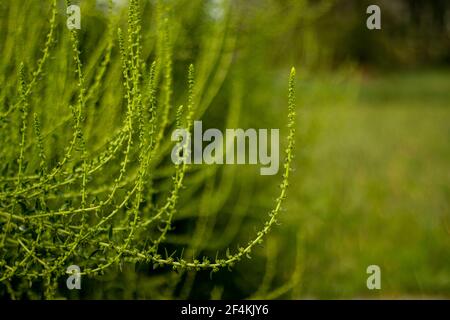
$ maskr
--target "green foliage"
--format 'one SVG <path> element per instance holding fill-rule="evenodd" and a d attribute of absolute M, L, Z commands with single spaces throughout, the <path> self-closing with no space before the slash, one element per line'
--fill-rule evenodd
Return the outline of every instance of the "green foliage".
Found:
<path fill-rule="evenodd" d="M 214 167 L 192 167 L 184 163 L 173 166 L 167 157 L 171 148 L 170 133 L 176 127 L 191 129 L 193 121 L 202 117 L 224 82 L 232 57 L 231 49 L 235 38 L 229 4 L 223 3 L 224 16 L 217 23 L 217 31 L 199 36 L 198 60 L 199 72 L 195 72 L 193 63 L 188 66 L 186 85 L 173 77 L 175 69 L 186 68 L 173 58 L 181 26 L 172 16 L 172 8 L 162 0 L 155 5 L 137 0 L 130 0 L 125 27 L 123 11 L 114 12 L 111 0 L 109 14 L 86 19 L 86 29 L 68 31 L 64 24 L 64 17 L 60 17 L 57 0 L 49 1 L 50 8 L 31 1 L 22 8 L 15 2 L 10 2 L 1 9 L 10 25 L 1 41 L 5 52 L 0 65 L 3 76 L 1 80 L 0 149 L 0 279 L 9 297 L 50 298 L 68 295 L 57 283 L 66 279 L 66 268 L 72 264 L 80 265 L 83 277 L 99 279 L 113 270 L 139 264 L 155 268 L 168 267 L 189 278 L 181 295 L 188 295 L 193 282 L 190 271 L 216 272 L 223 268 L 230 268 L 253 252 L 277 223 L 288 188 L 295 144 L 295 115 L 294 68 L 289 79 L 288 106 L 288 137 L 279 196 L 263 225 L 249 241 L 235 251 L 225 249 L 230 242 L 226 237 L 232 228 L 240 229 L 239 220 L 232 220 L 222 235 L 208 219 L 220 219 L 218 214 L 230 197 L 235 169 Z M 175 228 L 176 219 L 196 220 L 193 236 L 184 243 L 167 243 L 170 234 L 180 235 Z M 226 126 L 234 126 L 238 124 L 241 95 L 237 78 L 231 96 Z M 24 41 L 23 29 L 35 33 L 25 51 L 17 52 L 21 45 L 14 41 Z M 206 248 L 202 241 L 214 238 L 218 247 Z M 179 281 L 164 273 L 169 286 Z M 202 2 L 192 2 L 191 9 L 202 9 Z M 44 26 L 45 18 L 40 16 L 47 9 L 49 23 Z M 104 25 L 104 30 L 94 33 L 94 25 Z M 215 257 L 203 255 L 206 250 L 217 252 Z M 88 2 L 83 9 L 93 8 L 93 2 Z M 154 270 L 154 278 L 158 279 L 159 270 Z M 151 16 L 151 20 L 143 22 L 144 17 Z M 40 30 L 48 30 L 43 38 Z M 183 221 L 178 227 L 190 224 Z"/>

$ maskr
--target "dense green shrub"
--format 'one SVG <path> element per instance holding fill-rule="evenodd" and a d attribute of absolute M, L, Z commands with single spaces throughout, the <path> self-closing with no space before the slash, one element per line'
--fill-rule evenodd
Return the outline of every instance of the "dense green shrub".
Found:
<path fill-rule="evenodd" d="M 51 298 L 70 295 L 62 283 L 67 276 L 66 268 L 73 263 L 81 267 L 83 277 L 99 281 L 110 275 L 116 278 L 134 276 L 127 268 L 145 269 L 155 288 L 162 282 L 181 296 L 188 296 L 196 271 L 205 271 L 211 276 L 222 268 L 231 268 L 243 258 L 248 257 L 276 223 L 286 196 L 295 140 L 295 119 L 294 68 L 290 74 L 288 98 L 288 131 L 280 191 L 272 210 L 254 235 L 246 235 L 248 242 L 234 250 L 227 248 L 241 228 L 245 203 L 235 207 L 236 214 L 227 220 L 219 214 L 224 206 L 234 202 L 235 167 L 173 165 L 169 158 L 171 146 L 170 132 L 177 127 L 191 128 L 193 120 L 202 118 L 223 85 L 235 53 L 235 23 L 229 3 L 217 4 L 215 15 L 201 2 L 167 4 L 163 1 L 154 3 L 131 0 L 127 12 L 110 7 L 109 14 L 99 12 L 94 0 L 82 5 L 83 12 L 97 12 L 83 18 L 83 30 L 69 30 L 65 27 L 64 6 L 53 0 L 49 6 L 31 0 L 22 5 L 12 0 L 1 4 L 2 26 L 7 31 L 2 39 L 0 113 L 0 281 L 3 294 L 12 298 Z M 238 127 L 242 93 L 239 77 L 230 77 L 228 108 L 221 111 L 221 126 Z M 173 17 L 178 5 L 188 6 L 192 16 Z M 274 275 L 269 271 L 255 297 L 267 292 L 268 283 Z M 186 43 L 194 55 L 188 59 L 178 58 Z M 195 28 L 195 21 L 204 20 L 212 29 Z M 152 291 L 151 297 L 168 297 L 164 292 Z M 186 34 L 187 26 L 194 26 Z"/>

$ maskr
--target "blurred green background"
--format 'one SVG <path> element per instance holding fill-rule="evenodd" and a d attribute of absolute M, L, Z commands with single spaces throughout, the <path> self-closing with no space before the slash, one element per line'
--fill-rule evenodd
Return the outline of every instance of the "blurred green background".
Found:
<path fill-rule="evenodd" d="M 217 70 L 224 70 L 223 81 L 202 119 L 209 127 L 224 127 L 230 100 L 238 99 L 241 107 L 239 122 L 241 128 L 282 128 L 282 137 L 286 136 L 287 79 L 291 65 L 297 68 L 298 129 L 295 170 L 280 223 L 251 259 L 242 261 L 230 272 L 224 269 L 211 278 L 208 272 L 175 274 L 170 270 L 152 272 L 148 266 L 124 266 L 123 271 L 113 270 L 103 277 L 87 280 L 83 293 L 61 292 L 68 298 L 281 298 L 292 299 L 315 298 L 450 298 L 450 2 L 443 0 L 425 1 L 403 0 L 387 1 L 327 0 L 168 1 L 174 25 L 174 80 L 176 89 L 184 85 L 187 65 L 199 57 L 225 26 L 233 36 L 224 37 L 223 55 L 231 54 L 230 60 L 217 60 Z M 229 170 L 233 187 L 225 205 L 218 210 L 211 225 L 204 224 L 214 232 L 199 240 L 224 248 L 248 241 L 263 222 L 278 190 L 279 177 L 258 176 L 259 168 L 246 166 Z M 90 1 L 80 1 L 89 14 L 83 18 L 83 52 L 89 52 L 105 29 L 104 13 Z M 185 217 L 180 217 L 175 234 L 168 241 L 170 245 L 181 246 L 196 230 Z M 154 1 L 145 1 L 143 20 L 144 46 L 150 53 L 155 34 L 149 17 Z M 366 286 L 366 267 L 374 264 L 381 267 L 381 290 L 369 290 Z M 366 9 L 372 3 L 381 7 L 381 30 L 368 30 Z M 9 54 L 2 62 L 2 83 L 6 83 L 9 66 L 18 64 L 26 53 L 15 55 L 2 49 L 2 54 Z M 0 0 L 2 28 L 7 28 L 11 0 Z M 202 200 L 201 196 L 194 193 L 185 202 Z M 45 24 L 47 8 L 43 8 L 41 25 Z M 200 250 L 213 256 L 216 248 Z"/>
<path fill-rule="evenodd" d="M 296 65 L 298 72 L 299 125 L 296 172 L 289 194 L 287 210 L 273 238 L 282 259 L 272 262 L 266 258 L 266 268 L 277 270 L 272 283 L 273 296 L 291 298 L 450 298 L 450 108 L 450 3 L 446 1 L 398 1 L 252 1 L 256 22 L 250 24 L 247 8 L 245 21 L 254 27 L 243 45 L 250 53 L 253 65 L 242 67 L 261 85 L 259 91 L 252 86 L 244 110 L 274 105 L 266 125 L 276 117 L 283 91 L 283 76 L 290 65 Z M 366 267 L 373 264 L 381 266 L 382 290 L 368 290 L 366 286 Z M 368 15 L 364 12 L 371 3 L 381 7 L 381 30 L 368 30 L 365 25 Z M 269 204 L 273 190 L 261 181 L 257 185 L 257 204 Z M 248 270 L 242 265 L 241 289 L 249 295 L 256 276 L 248 278 Z M 296 267 L 301 271 L 297 284 L 291 291 L 281 294 Z M 299 249 L 295 249 L 295 237 L 299 237 Z M 299 259 L 295 260 L 294 250 L 298 250 Z"/>

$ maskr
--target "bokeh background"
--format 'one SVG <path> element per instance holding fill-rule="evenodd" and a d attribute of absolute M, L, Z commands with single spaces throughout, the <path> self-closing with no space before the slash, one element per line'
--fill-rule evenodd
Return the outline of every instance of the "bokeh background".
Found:
<path fill-rule="evenodd" d="M 173 22 L 175 99 L 184 98 L 183 88 L 189 63 L 197 61 L 214 64 L 215 72 L 210 81 L 218 84 L 218 91 L 206 94 L 209 108 L 201 118 L 209 127 L 224 128 L 231 105 L 240 104 L 238 126 L 242 128 L 284 128 L 286 123 L 287 81 L 291 65 L 297 69 L 296 87 L 298 104 L 295 168 L 285 208 L 278 225 L 250 259 L 243 260 L 231 271 L 223 270 L 212 276 L 207 272 L 188 272 L 177 274 L 170 270 L 154 270 L 148 265 L 126 265 L 113 269 L 101 277 L 83 280 L 83 292 L 69 292 L 61 288 L 60 296 L 68 298 L 126 298 L 130 299 L 187 298 L 264 298 L 268 299 L 341 298 L 450 298 L 450 2 L 443 0 L 358 1 L 354 0 L 250 0 L 246 1 L 196 0 L 167 0 Z M 185 215 L 178 218 L 176 231 L 168 240 L 169 245 L 179 249 L 196 238 L 190 252 L 213 255 L 219 250 L 247 242 L 263 223 L 278 191 L 279 177 L 258 176 L 259 166 L 225 168 L 220 174 L 212 173 L 213 185 L 225 175 L 227 200 L 218 205 L 204 205 L 214 213 L 202 212 L 194 205 L 208 200 L 211 183 L 207 183 L 184 199 Z M 34 14 L 27 22 L 35 25 L 36 35 L 30 35 L 23 20 L 15 36 L 44 38 L 48 7 L 35 8 L 33 0 L 24 1 L 23 12 L 16 12 L 11 0 L 0 0 L 1 29 L 8 29 L 11 37 L 11 15 Z M 83 15 L 82 42 L 83 59 L 104 35 L 106 14 L 100 1 L 81 1 Z M 21 50 L 28 43 L 17 41 L 14 47 L 2 47 L 2 84 L 8 84 L 8 75 L 12 66 L 31 59 L 38 51 L 27 53 Z M 151 57 L 155 31 L 151 19 L 155 1 L 143 1 L 143 34 L 145 53 Z M 381 7 L 381 30 L 368 30 L 366 9 L 372 3 Z M 368 290 L 366 268 L 374 264 L 381 267 L 381 290 Z M 205 52 L 214 52 L 215 46 L 221 46 L 219 58 L 204 59 Z M 126 17 L 126 1 L 116 1 L 118 14 Z M 65 16 L 61 13 L 59 17 L 63 31 Z M 108 87 L 121 84 L 111 81 Z M 105 94 L 102 99 L 113 99 Z"/>

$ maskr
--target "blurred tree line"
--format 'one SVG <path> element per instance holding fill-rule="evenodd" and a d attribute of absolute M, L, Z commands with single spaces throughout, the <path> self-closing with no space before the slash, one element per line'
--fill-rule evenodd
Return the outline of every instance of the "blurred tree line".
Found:
<path fill-rule="evenodd" d="M 332 9 L 317 22 L 321 31 L 322 39 L 322 45 L 331 47 L 333 52 L 332 62 L 336 64 L 346 60 L 354 61 L 363 65 L 386 68 L 394 68 L 403 66 L 446 65 L 450 64 L 450 1 L 444 0 L 397 0 L 393 1 L 385 0 L 372 1 L 368 0 L 340 0 L 335 2 Z M 366 25 L 366 19 L 370 15 L 366 13 L 366 9 L 371 3 L 380 6 L 382 30 L 367 30 Z"/>
<path fill-rule="evenodd" d="M 236 1 L 243 18 L 240 35 L 249 35 L 245 43 L 252 42 L 253 53 L 263 52 L 267 62 L 273 66 L 299 64 L 313 70 L 331 66 L 337 67 L 346 62 L 356 63 L 361 65 L 390 69 L 399 67 L 448 65 L 450 61 L 450 1 L 445 0 L 305 0 L 252 0 L 243 2 Z M 372 4 L 378 5 L 381 10 L 381 30 L 368 30 L 365 22 L 369 16 L 366 12 L 367 7 Z"/>

